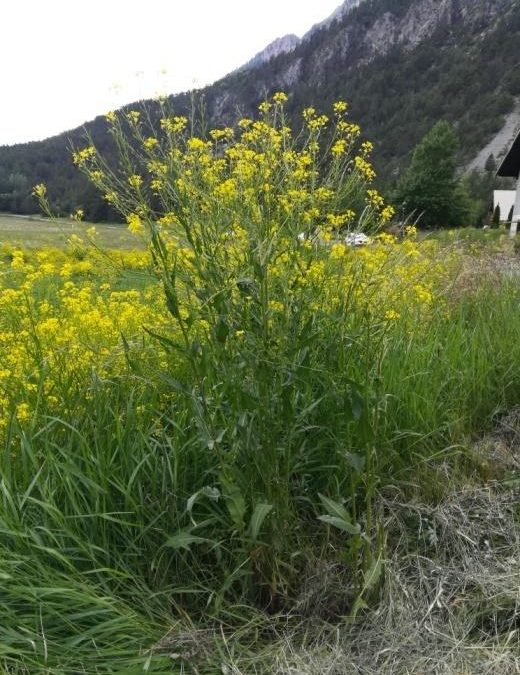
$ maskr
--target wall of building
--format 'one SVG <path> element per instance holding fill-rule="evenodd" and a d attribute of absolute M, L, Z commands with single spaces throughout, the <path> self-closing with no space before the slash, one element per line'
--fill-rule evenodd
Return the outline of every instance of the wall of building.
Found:
<path fill-rule="evenodd" d="M 514 190 L 495 190 L 493 193 L 493 208 L 494 210 L 498 204 L 500 208 L 500 220 L 503 222 L 507 220 L 511 209 L 515 205 L 516 191 Z"/>

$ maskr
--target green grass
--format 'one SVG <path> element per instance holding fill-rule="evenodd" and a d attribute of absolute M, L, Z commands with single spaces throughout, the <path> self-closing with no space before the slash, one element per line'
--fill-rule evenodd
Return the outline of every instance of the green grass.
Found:
<path fill-rule="evenodd" d="M 50 247 L 61 248 L 66 247 L 67 242 L 72 235 L 87 238 L 87 229 L 93 227 L 91 223 L 78 222 L 70 219 L 50 219 L 39 216 L 22 216 L 6 214 L 0 214 L 0 245 L 5 244 L 29 248 L 37 248 Z M 139 238 L 131 234 L 123 224 L 95 224 L 98 235 L 96 242 L 101 248 L 118 249 L 139 249 L 143 247 L 142 243 Z"/>
<path fill-rule="evenodd" d="M 449 230 L 421 231 L 420 236 L 424 238 L 432 238 L 445 244 L 459 244 L 464 246 L 473 245 L 479 246 L 481 250 L 489 252 L 494 251 L 496 252 L 505 248 L 510 248 L 509 228 L 503 226 L 495 228 L 485 228 L 463 227 Z"/>
<path fill-rule="evenodd" d="M 240 413 L 248 413 L 242 426 L 224 398 L 206 402 L 209 424 L 219 423 L 221 439 L 237 437 L 241 444 L 232 451 L 224 440 L 216 441 L 202 424 L 200 401 L 166 373 L 156 375 L 136 369 L 124 377 L 76 383 L 69 392 L 68 408 L 59 418 L 42 415 L 31 428 L 11 430 L 0 458 L 0 611 L 2 616 L 0 659 L 7 673 L 88 673 L 189 672 L 190 664 L 206 673 L 220 672 L 220 664 L 239 660 L 247 673 L 247 653 L 259 653 L 269 645 L 270 612 L 291 609 L 323 563 L 342 568 L 342 602 L 331 612 L 350 613 L 354 597 L 353 536 L 317 520 L 326 511 L 317 496 L 320 491 L 340 501 L 342 495 L 362 494 L 370 485 L 359 471 L 366 439 L 362 428 L 351 427 L 349 435 L 340 435 L 342 464 L 335 434 L 341 433 L 337 407 L 317 405 L 332 381 L 302 378 L 298 387 L 303 411 L 291 417 L 291 401 L 284 402 L 283 378 L 270 384 L 269 402 L 240 400 Z M 373 468 L 377 491 L 410 489 L 425 500 L 442 499 L 453 485 L 460 485 L 470 462 L 466 450 L 472 438 L 490 426 L 494 418 L 520 401 L 519 285 L 514 281 L 487 286 L 457 302 L 449 324 L 439 316 L 431 325 L 426 339 L 416 340 L 397 325 L 386 338 L 386 353 L 379 372 L 379 422 L 373 429 Z M 200 655 L 171 661 L 167 653 L 192 653 L 179 637 L 199 626 L 212 636 Z M 357 514 L 373 547 L 383 522 L 368 525 L 362 510 Z M 175 648 L 150 653 L 150 648 L 168 633 Z M 251 497 L 262 492 L 274 509 L 265 515 Z M 439 485 L 439 470 L 448 461 L 451 477 Z M 354 352 L 353 360 L 361 364 L 363 352 Z M 169 404 L 161 396 L 173 391 Z M 225 653 L 231 644 L 238 654 Z"/>

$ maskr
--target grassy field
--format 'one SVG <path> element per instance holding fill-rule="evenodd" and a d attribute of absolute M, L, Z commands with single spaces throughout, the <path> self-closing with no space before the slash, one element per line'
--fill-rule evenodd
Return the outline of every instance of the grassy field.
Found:
<path fill-rule="evenodd" d="M 87 237 L 87 230 L 92 227 L 91 223 L 78 222 L 70 219 L 49 220 L 40 216 L 23 216 L 7 214 L 0 214 L 0 244 L 18 245 L 27 248 L 53 247 L 64 248 L 71 236 L 75 235 L 83 238 Z M 96 242 L 103 248 L 138 249 L 142 248 L 142 244 L 139 238 L 131 234 L 124 225 L 113 224 L 99 224 L 95 226 L 98 234 Z"/>

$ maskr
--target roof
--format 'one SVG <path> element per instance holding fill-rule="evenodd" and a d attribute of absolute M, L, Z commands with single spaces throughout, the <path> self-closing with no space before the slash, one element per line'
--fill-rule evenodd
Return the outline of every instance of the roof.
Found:
<path fill-rule="evenodd" d="M 497 171 L 497 176 L 518 178 L 520 174 L 520 132 L 519 132 L 502 162 Z"/>

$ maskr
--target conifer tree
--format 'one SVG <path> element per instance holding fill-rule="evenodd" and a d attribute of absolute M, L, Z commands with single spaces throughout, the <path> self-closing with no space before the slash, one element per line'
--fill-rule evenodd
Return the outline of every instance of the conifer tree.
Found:
<path fill-rule="evenodd" d="M 426 135 L 414 150 L 410 166 L 404 174 L 398 186 L 394 201 L 400 206 L 405 216 L 412 214 L 422 228 L 465 226 L 470 209 L 469 197 L 463 184 L 456 179 L 456 158 L 458 146 L 457 138 L 450 124 L 441 120 Z"/>

